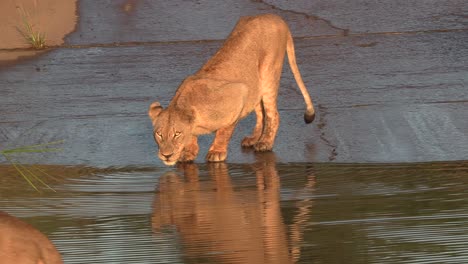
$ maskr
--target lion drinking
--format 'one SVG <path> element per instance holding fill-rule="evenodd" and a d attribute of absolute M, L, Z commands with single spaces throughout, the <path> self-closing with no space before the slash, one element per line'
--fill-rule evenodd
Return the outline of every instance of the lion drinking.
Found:
<path fill-rule="evenodd" d="M 215 137 L 206 157 L 206 161 L 215 162 L 225 161 L 227 154 L 229 141 L 238 122 L 254 110 L 257 120 L 252 135 L 244 138 L 241 143 L 243 147 L 253 147 L 255 151 L 268 151 L 272 150 L 279 124 L 279 116 L 277 106 L 277 97 L 284 57 L 287 52 L 291 69 L 305 101 L 306 107 L 304 118 L 306 123 L 312 122 L 315 115 L 313 104 L 299 72 L 296 62 L 293 40 L 287 24 L 278 16 L 270 14 L 261 15 L 241 18 L 223 45 L 209 61 L 196 73 L 187 77 L 178 88 L 169 106 L 165 109 L 157 102 L 152 103 L 148 113 L 153 125 L 153 134 L 159 149 L 158 156 L 167 165 L 173 165 L 177 162 L 193 161 L 197 156 L 199 149 L 197 141 L 198 135 L 216 132 Z"/>

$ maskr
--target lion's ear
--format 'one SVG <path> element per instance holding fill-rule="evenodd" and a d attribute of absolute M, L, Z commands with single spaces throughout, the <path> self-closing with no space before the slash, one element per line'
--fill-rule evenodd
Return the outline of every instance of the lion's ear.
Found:
<path fill-rule="evenodd" d="M 163 109 L 159 102 L 153 102 L 150 106 L 148 112 L 148 114 L 151 120 L 154 121 L 161 112 Z"/>

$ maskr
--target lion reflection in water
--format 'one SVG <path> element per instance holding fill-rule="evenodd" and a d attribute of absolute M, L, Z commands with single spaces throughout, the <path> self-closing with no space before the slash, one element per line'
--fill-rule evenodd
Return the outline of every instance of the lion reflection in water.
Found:
<path fill-rule="evenodd" d="M 278 175 L 274 153 L 256 153 L 256 161 L 253 167 L 256 175 L 256 189 L 249 186 L 234 186 L 225 163 L 207 163 L 210 180 L 200 179 L 197 165 L 192 163 L 180 164 L 184 174 L 185 180 L 174 172 L 167 173 L 160 178 L 159 186 L 153 204 L 152 227 L 154 232 L 158 233 L 166 226 L 175 226 L 181 238 L 185 256 L 189 259 L 206 259 L 210 262 L 223 263 L 294 263 L 298 261 L 300 256 L 300 246 L 303 235 L 302 229 L 310 214 L 312 200 L 303 200 L 297 203 L 297 213 L 293 220 L 293 224 L 286 226 L 281 215 L 280 200 L 280 179 Z M 304 190 L 309 191 L 314 187 L 315 179 L 311 174 Z"/>

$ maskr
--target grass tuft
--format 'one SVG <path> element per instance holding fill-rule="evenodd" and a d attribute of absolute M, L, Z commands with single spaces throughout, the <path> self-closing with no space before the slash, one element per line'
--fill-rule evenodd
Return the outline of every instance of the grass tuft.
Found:
<path fill-rule="evenodd" d="M 65 141 L 62 140 L 41 144 L 25 146 L 17 148 L 2 150 L 0 150 L 0 154 L 11 164 L 26 181 L 32 187 L 37 191 L 40 192 L 40 189 L 34 184 L 35 182 L 41 184 L 42 186 L 55 192 L 55 190 L 43 181 L 40 177 L 43 176 L 47 177 L 51 177 L 50 175 L 38 167 L 34 166 L 28 167 L 18 161 L 14 156 L 18 154 L 33 153 L 37 153 L 56 152 L 62 150 L 59 148 L 51 148 L 50 146 L 61 144 Z"/>
<path fill-rule="evenodd" d="M 29 44 L 35 49 L 42 49 L 46 48 L 46 37 L 44 32 L 42 32 L 35 30 L 34 26 L 31 22 L 30 16 L 29 15 L 23 8 L 19 8 L 20 15 L 22 19 L 23 24 L 22 27 L 17 27 L 17 29 L 22 35 Z"/>

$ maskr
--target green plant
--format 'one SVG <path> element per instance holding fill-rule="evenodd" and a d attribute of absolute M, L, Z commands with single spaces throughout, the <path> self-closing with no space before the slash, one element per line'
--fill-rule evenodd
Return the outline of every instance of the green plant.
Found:
<path fill-rule="evenodd" d="M 20 15 L 22 19 L 23 26 L 21 27 L 17 27 L 17 29 L 31 46 L 36 49 L 42 49 L 46 48 L 46 41 L 45 32 L 35 31 L 34 26 L 31 22 L 30 16 L 29 15 L 23 8 L 19 8 Z"/>
<path fill-rule="evenodd" d="M 65 141 L 62 140 L 41 144 L 25 146 L 17 148 L 2 150 L 0 150 L 0 154 L 10 163 L 11 163 L 18 172 L 36 191 L 41 192 L 33 182 L 38 182 L 47 188 L 51 190 L 56 191 L 45 183 L 40 177 L 41 176 L 53 177 L 40 168 L 36 166 L 27 166 L 19 162 L 15 157 L 17 154 L 34 153 L 40 153 L 61 151 L 61 148 L 50 148 L 50 146 L 55 145 L 61 144 Z"/>

